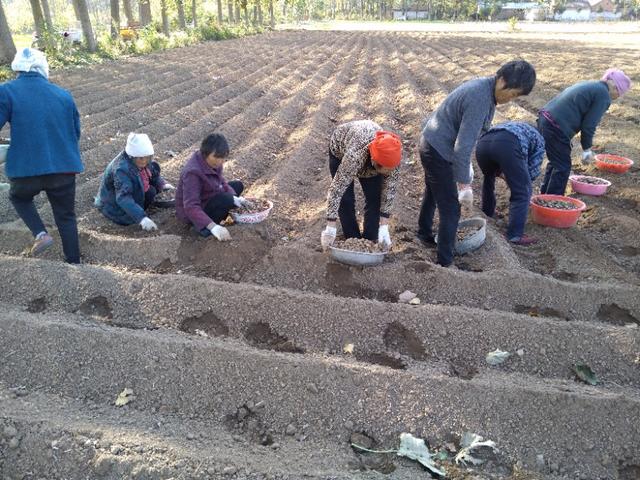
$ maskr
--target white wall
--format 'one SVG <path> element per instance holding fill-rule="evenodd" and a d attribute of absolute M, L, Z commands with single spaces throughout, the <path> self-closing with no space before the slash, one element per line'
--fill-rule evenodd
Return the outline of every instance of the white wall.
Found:
<path fill-rule="evenodd" d="M 561 14 L 556 13 L 555 18 L 556 20 L 565 21 L 586 21 L 590 20 L 591 12 L 589 8 L 585 8 L 579 11 L 572 9 L 567 9 Z"/>

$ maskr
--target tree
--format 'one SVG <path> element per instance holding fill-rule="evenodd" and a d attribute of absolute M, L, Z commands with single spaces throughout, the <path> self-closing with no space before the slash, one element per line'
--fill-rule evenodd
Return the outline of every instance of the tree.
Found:
<path fill-rule="evenodd" d="M 127 19 L 127 26 L 132 26 L 135 22 L 135 21 L 131 4 L 131 0 L 123 0 L 123 7 L 125 15 Z"/>
<path fill-rule="evenodd" d="M 223 23 L 223 9 L 222 0 L 217 0 L 218 21 L 219 25 Z"/>
<path fill-rule="evenodd" d="M 232 23 L 234 22 L 233 5 L 233 0 L 228 0 L 227 4 L 228 10 L 228 20 L 231 24 Z"/>
<path fill-rule="evenodd" d="M 120 29 L 120 17 L 119 0 L 110 0 L 111 24 L 111 38 L 115 39 L 119 37 Z"/>
<path fill-rule="evenodd" d="M 151 7 L 150 0 L 139 0 L 139 5 L 140 25 L 145 26 L 151 24 L 152 20 Z"/>
<path fill-rule="evenodd" d="M 30 0 L 31 7 L 34 20 L 36 34 L 39 39 L 44 39 L 45 23 L 43 14 L 39 0 Z"/>
<path fill-rule="evenodd" d="M 169 19 L 167 9 L 167 1 L 165 0 L 161 0 L 161 8 L 162 26 L 164 35 L 169 36 L 170 34 Z"/>
<path fill-rule="evenodd" d="M 49 32 L 53 32 L 54 29 L 52 19 L 51 12 L 48 0 L 41 0 L 42 7 L 44 15 L 46 27 Z"/>
<path fill-rule="evenodd" d="M 197 9 L 196 0 L 192 0 L 192 14 L 193 24 L 194 28 L 197 27 Z M 220 13 L 222 9 L 221 6 L 221 0 L 218 0 L 218 9 Z M 221 15 L 220 18 L 222 18 Z"/>
<path fill-rule="evenodd" d="M 275 28 L 274 10 L 273 0 L 269 0 L 269 8 L 270 24 L 271 28 Z"/>
<path fill-rule="evenodd" d="M 185 30 L 186 28 L 185 14 L 184 5 L 184 0 L 176 0 L 176 3 L 178 15 L 178 25 L 181 30 Z"/>
<path fill-rule="evenodd" d="M 80 21 L 87 46 L 87 49 L 91 52 L 95 52 L 97 49 L 97 43 L 93 31 L 90 18 L 86 0 L 72 0 L 79 20 Z"/>
<path fill-rule="evenodd" d="M 0 63 L 11 63 L 16 53 L 16 48 L 12 38 L 11 32 L 4 12 L 4 8 L 0 0 Z"/>

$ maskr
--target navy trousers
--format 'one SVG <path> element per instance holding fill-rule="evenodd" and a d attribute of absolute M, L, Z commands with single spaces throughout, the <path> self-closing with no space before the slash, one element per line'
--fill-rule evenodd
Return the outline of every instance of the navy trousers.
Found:
<path fill-rule="evenodd" d="M 541 188 L 541 193 L 546 194 L 564 195 L 571 170 L 571 140 L 559 129 L 550 123 L 546 118 L 539 116 L 538 121 L 538 128 L 545 140 L 545 146 L 548 162 L 545 174 Z"/>

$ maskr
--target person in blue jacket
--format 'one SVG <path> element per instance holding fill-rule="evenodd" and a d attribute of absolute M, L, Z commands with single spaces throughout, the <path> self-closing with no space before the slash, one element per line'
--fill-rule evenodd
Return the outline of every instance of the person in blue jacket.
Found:
<path fill-rule="evenodd" d="M 11 127 L 11 140 L 4 169 L 10 182 L 9 198 L 17 213 L 35 237 L 35 241 L 30 250 L 31 255 L 37 255 L 52 245 L 53 241 L 36 208 L 33 199 L 43 190 L 48 198 L 61 239 L 65 260 L 69 263 L 80 263 L 80 252 L 75 207 L 76 175 L 84 171 L 79 151 L 80 125 L 79 114 L 71 94 L 48 81 L 48 65 L 45 54 L 33 48 L 25 48 L 17 53 L 11 66 L 18 74 L 17 78 L 0 86 L 0 129 L 8 122 Z"/>
<path fill-rule="evenodd" d="M 541 166 L 545 151 L 545 143 L 542 136 L 535 127 L 524 122 L 507 122 L 494 126 L 480 138 L 476 146 L 476 158 L 484 176 L 482 192 L 482 210 L 489 217 L 494 217 L 496 204 L 495 191 L 495 181 L 498 176 L 503 177 L 510 189 L 509 221 L 506 234 L 508 240 L 515 244 L 526 246 L 536 243 L 537 239 L 529 236 L 524 233 L 532 190 L 532 182 L 541 174 Z"/>
<path fill-rule="evenodd" d="M 154 153 L 152 142 L 146 134 L 129 133 L 125 149 L 109 163 L 102 177 L 99 193 L 95 199 L 95 205 L 107 218 L 116 223 L 122 225 L 140 224 L 141 228 L 146 231 L 157 230 L 157 225 L 147 216 L 146 211 L 154 202 L 156 195 L 162 191 L 174 189 L 172 185 L 166 182 L 160 174 L 160 165 L 152 160 Z"/>
<path fill-rule="evenodd" d="M 594 160 L 594 155 L 591 150 L 596 129 L 604 114 L 608 109 L 612 101 L 624 95 L 631 87 L 631 81 L 622 70 L 612 68 L 606 71 L 600 81 L 584 81 L 570 86 L 550 101 L 541 109 L 538 120 L 538 127 L 545 140 L 548 162 L 540 193 L 549 194 L 564 195 L 571 169 L 571 140 L 579 131 L 581 145 L 583 150 L 582 159 L 583 164 L 591 164 Z"/>

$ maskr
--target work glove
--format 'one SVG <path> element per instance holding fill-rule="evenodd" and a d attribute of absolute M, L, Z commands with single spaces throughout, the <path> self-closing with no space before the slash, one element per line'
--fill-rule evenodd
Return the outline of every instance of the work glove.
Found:
<path fill-rule="evenodd" d="M 249 209 L 253 207 L 253 203 L 250 201 L 241 196 L 234 196 L 233 199 L 235 207 L 239 208 L 244 207 Z"/>
<path fill-rule="evenodd" d="M 471 188 L 471 185 L 467 184 L 458 184 L 458 199 L 459 203 L 469 207 L 473 204 L 473 192 Z"/>
<path fill-rule="evenodd" d="M 595 156 L 591 150 L 587 150 L 583 151 L 582 156 L 582 164 L 584 165 L 588 165 L 592 164 L 595 160 Z"/>
<path fill-rule="evenodd" d="M 163 185 L 162 191 L 163 190 L 174 190 L 177 188 L 171 184 L 167 182 Z"/>
<path fill-rule="evenodd" d="M 385 250 L 389 249 L 391 245 L 391 240 L 389 231 L 389 227 L 386 223 L 385 225 L 379 225 L 378 236 L 378 243 L 382 245 Z"/>
<path fill-rule="evenodd" d="M 214 224 L 214 226 L 210 228 L 210 231 L 213 236 L 218 240 L 222 242 L 231 240 L 231 236 L 228 230 L 224 227 L 220 225 L 216 224 Z"/>
<path fill-rule="evenodd" d="M 141 228 L 146 231 L 150 231 L 158 229 L 157 225 L 148 217 L 144 217 L 140 222 Z"/>
<path fill-rule="evenodd" d="M 327 225 L 325 229 L 322 231 L 321 238 L 321 245 L 325 250 L 334 243 L 336 236 L 337 231 L 336 227 L 334 227 Z"/>

